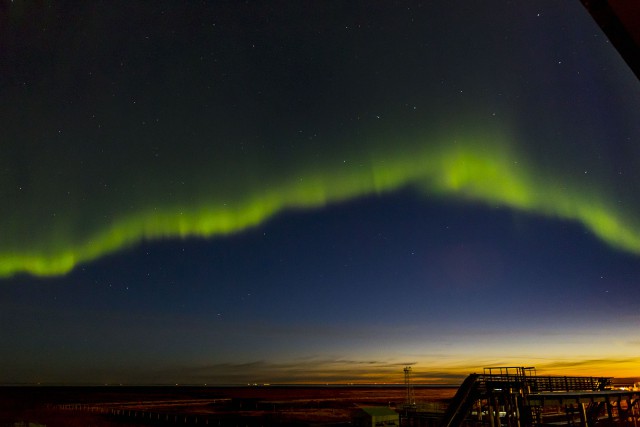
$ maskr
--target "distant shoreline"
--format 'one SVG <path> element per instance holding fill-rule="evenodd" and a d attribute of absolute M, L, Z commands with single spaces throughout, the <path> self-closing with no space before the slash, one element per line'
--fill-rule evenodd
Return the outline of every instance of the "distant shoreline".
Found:
<path fill-rule="evenodd" d="M 405 384 L 398 383 L 378 384 L 273 384 L 168 384 L 58 384 L 54 383 L 50 384 L 0 384 L 0 388 L 4 389 L 9 388 L 90 388 L 94 389 L 101 388 L 130 388 L 134 389 L 149 388 L 164 388 L 175 389 L 186 388 L 190 389 L 241 388 L 255 389 L 256 388 L 406 388 Z M 415 388 L 458 388 L 460 384 L 449 383 L 447 384 L 411 384 Z"/>

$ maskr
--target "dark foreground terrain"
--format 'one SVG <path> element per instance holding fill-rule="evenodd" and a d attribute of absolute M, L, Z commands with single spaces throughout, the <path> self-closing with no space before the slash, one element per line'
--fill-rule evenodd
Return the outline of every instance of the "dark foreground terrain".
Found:
<path fill-rule="evenodd" d="M 393 408 L 401 408 L 407 394 L 403 386 L 280 386 L 230 387 L 114 387 L 0 387 L 0 427 L 74 426 L 93 427 L 160 425 L 212 425 L 224 427 L 256 427 L 274 425 L 308 426 L 313 425 L 344 425 L 350 423 L 360 406 L 389 406 Z M 415 401 L 429 403 L 436 410 L 456 393 L 456 388 L 415 386 Z"/>

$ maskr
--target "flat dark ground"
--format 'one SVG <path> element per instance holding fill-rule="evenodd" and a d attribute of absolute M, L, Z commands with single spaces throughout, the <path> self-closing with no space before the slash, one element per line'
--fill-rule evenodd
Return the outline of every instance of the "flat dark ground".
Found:
<path fill-rule="evenodd" d="M 241 425 L 287 425 L 338 424 L 350 422 L 360 406 L 382 406 L 401 407 L 405 399 L 406 391 L 404 387 L 366 386 L 281 386 L 235 387 L 43 387 L 0 387 L 0 427 L 14 426 L 16 422 L 29 422 L 53 427 L 62 426 L 89 426 L 102 427 L 159 424 L 159 421 L 140 421 L 141 416 L 156 420 L 175 420 L 188 418 L 187 424 L 194 423 L 196 417 L 224 426 Z M 457 389 L 450 387 L 414 387 L 416 402 L 430 402 L 436 406 L 454 395 Z M 116 417 L 99 412 L 109 412 L 126 410 L 127 416 Z M 75 409 L 65 409 L 60 405 L 75 405 Z"/>

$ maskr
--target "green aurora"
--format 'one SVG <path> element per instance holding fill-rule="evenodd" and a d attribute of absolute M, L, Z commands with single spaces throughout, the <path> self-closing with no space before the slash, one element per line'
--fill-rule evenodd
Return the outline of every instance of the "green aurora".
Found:
<path fill-rule="evenodd" d="M 449 197 L 497 206 L 504 206 L 541 215 L 579 222 L 603 241 L 616 248 L 640 254 L 640 225 L 615 208 L 615 204 L 593 188 L 589 190 L 562 177 L 536 173 L 535 169 L 514 152 L 512 137 L 505 133 L 476 131 L 462 137 L 414 136 L 410 144 L 396 144 L 393 150 L 385 149 L 371 150 L 367 153 L 350 153 L 354 158 L 367 159 L 359 162 L 340 161 L 338 156 L 328 165 L 310 163 L 298 170 L 286 167 L 287 175 L 265 180 L 256 180 L 246 188 L 236 187 L 237 197 L 228 199 L 228 193 L 216 185 L 222 176 L 214 174 L 188 200 L 179 198 L 163 203 L 162 199 L 146 199 L 143 204 L 132 206 L 128 199 L 108 199 L 109 211 L 102 211 L 107 215 L 97 215 L 95 209 L 83 211 L 77 206 L 65 212 L 63 206 L 52 207 L 55 215 L 46 213 L 29 221 L 2 222 L 3 236 L 13 235 L 14 239 L 3 239 L 0 254 L 0 276 L 7 277 L 24 272 L 39 276 L 63 275 L 78 265 L 134 245 L 142 241 L 165 238 L 212 237 L 235 233 L 260 224 L 285 210 L 314 208 L 372 194 L 381 194 L 408 187 L 414 187 L 429 197 Z M 170 183 L 155 175 L 154 184 L 141 190 L 155 195 Z M 107 207 L 101 194 L 93 194 L 93 201 L 87 193 L 83 205 Z M 37 203 L 45 194 L 32 194 L 22 205 L 26 211 L 29 205 L 42 209 Z M 96 216 L 93 227 L 77 228 L 88 221 L 76 221 L 79 210 L 84 217 Z M 384 144 L 372 144 L 376 146 L 389 147 Z M 27 240 L 19 236 L 33 236 Z"/>
<path fill-rule="evenodd" d="M 380 10 L 345 11 L 329 2 L 310 15 L 305 8 L 289 10 L 295 20 L 275 12 L 266 21 L 260 8 L 225 13 L 225 5 L 213 3 L 204 9 L 187 5 L 180 14 L 156 13 L 154 4 L 115 8 L 106 3 L 65 9 L 12 6 L 13 15 L 2 36 L 5 46 L 0 124 L 3 129 L 0 186 L 0 278 L 23 273 L 40 276 L 63 275 L 79 265 L 148 240 L 221 236 L 255 227 L 286 210 L 315 208 L 356 198 L 412 188 L 428 197 L 482 203 L 579 223 L 604 242 L 620 250 L 640 254 L 640 233 L 636 197 L 640 163 L 637 82 L 614 50 L 600 38 L 590 37 L 588 44 L 566 43 L 566 38 L 584 39 L 582 32 L 554 36 L 554 20 L 537 20 L 530 39 L 522 38 L 520 24 L 481 5 L 469 6 L 464 15 L 445 13 L 435 2 L 419 12 L 425 24 L 413 26 L 412 10 L 382 5 Z M 540 16 L 536 4 L 519 10 L 517 17 Z M 386 22 L 406 22 L 402 35 Z M 449 33 L 462 25 L 471 36 Z M 563 22 L 589 17 L 568 13 Z M 75 14 L 86 13 L 87 20 L 74 20 Z M 347 17 L 338 26 L 334 17 Z"/>

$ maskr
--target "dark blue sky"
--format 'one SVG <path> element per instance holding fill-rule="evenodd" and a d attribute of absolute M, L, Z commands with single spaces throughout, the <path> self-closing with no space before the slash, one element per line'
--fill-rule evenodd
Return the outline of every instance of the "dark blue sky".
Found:
<path fill-rule="evenodd" d="M 488 365 L 532 366 L 549 373 L 637 376 L 640 228 L 636 196 L 640 181 L 640 85 L 579 2 L 519 4 L 498 0 L 480 5 L 453 2 L 350 4 L 315 3 L 302 9 L 283 1 L 265 4 L 173 3 L 12 4 L 8 6 L 1 41 L 0 96 L 10 101 L 0 108 L 4 155 L 0 160 L 0 321 L 2 383 L 204 383 L 401 381 L 402 367 L 411 363 L 419 381 L 452 381 Z"/>

